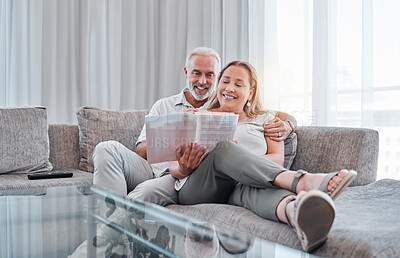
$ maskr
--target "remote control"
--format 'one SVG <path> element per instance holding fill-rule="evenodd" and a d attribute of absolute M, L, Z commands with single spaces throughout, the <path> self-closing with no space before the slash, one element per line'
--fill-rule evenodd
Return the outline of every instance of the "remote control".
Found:
<path fill-rule="evenodd" d="M 72 177 L 73 175 L 73 173 L 71 172 L 42 172 L 40 173 L 36 173 L 28 174 L 28 179 L 32 180 L 41 179 L 57 178 Z"/>

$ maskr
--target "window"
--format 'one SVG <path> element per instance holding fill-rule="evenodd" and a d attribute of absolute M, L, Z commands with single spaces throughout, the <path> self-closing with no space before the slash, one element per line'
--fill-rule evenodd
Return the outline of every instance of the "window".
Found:
<path fill-rule="evenodd" d="M 400 179 L 399 165 L 400 149 L 400 18 L 400 1 L 394 0 L 375 1 L 371 0 L 342 0 L 334 1 L 289 0 L 285 1 L 276 1 L 276 17 L 265 17 L 265 26 L 276 23 L 276 30 L 265 30 L 267 55 L 265 57 L 269 63 L 272 58 L 279 68 L 277 74 L 264 74 L 265 92 L 274 92 L 274 86 L 279 91 L 264 97 L 265 102 L 276 109 L 285 111 L 295 116 L 300 125 L 321 125 L 371 128 L 377 130 L 380 136 L 378 171 L 378 179 L 386 177 Z M 276 51 L 271 45 L 270 38 L 276 39 Z"/>

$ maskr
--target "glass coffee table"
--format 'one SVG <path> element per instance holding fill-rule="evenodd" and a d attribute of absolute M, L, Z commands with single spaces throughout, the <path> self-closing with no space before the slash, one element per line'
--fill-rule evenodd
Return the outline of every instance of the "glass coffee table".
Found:
<path fill-rule="evenodd" d="M 163 257 L 316 257 L 310 254 L 234 231 L 233 229 L 219 228 L 211 224 L 193 219 L 163 207 L 138 200 L 134 201 L 126 199 L 118 194 L 98 187 L 91 186 L 87 187 L 63 187 L 0 191 L 0 257 Z"/>

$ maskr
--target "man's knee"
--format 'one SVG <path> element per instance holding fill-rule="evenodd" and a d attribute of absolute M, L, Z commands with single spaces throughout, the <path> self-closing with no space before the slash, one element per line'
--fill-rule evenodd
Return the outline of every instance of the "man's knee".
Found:
<path fill-rule="evenodd" d="M 98 144 L 97 144 L 93 152 L 93 153 L 92 157 L 95 164 L 97 160 L 101 162 L 102 161 L 106 161 L 108 160 L 116 154 L 122 145 L 122 144 L 116 141 L 105 141 Z"/>
<path fill-rule="evenodd" d="M 104 141 L 97 144 L 93 152 L 93 155 L 103 156 L 116 151 L 118 149 L 121 144 L 120 142 L 114 141 L 110 140 L 112 141 Z"/>
<path fill-rule="evenodd" d="M 98 172 L 107 170 L 106 168 L 110 166 L 112 164 L 113 166 L 118 163 L 118 159 L 115 157 L 118 157 L 118 151 L 120 145 L 122 145 L 118 142 L 116 141 L 105 141 L 98 144 L 97 145 L 94 150 L 93 153 L 92 157 L 94 166 L 94 172 L 95 176 L 96 176 Z"/>

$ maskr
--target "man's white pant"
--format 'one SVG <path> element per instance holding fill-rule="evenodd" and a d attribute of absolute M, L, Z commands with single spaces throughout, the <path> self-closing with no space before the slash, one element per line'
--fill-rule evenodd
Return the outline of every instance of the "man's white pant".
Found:
<path fill-rule="evenodd" d="M 108 141 L 97 144 L 93 154 L 94 168 L 94 177 L 93 181 L 94 185 L 98 185 L 118 192 L 124 195 L 128 194 L 128 198 L 139 199 L 149 202 L 155 203 L 164 206 L 170 204 L 177 203 L 177 192 L 174 187 L 175 183 L 175 179 L 168 173 L 160 177 L 154 177 L 152 169 L 148 162 L 144 159 L 118 142 L 114 141 Z"/>

